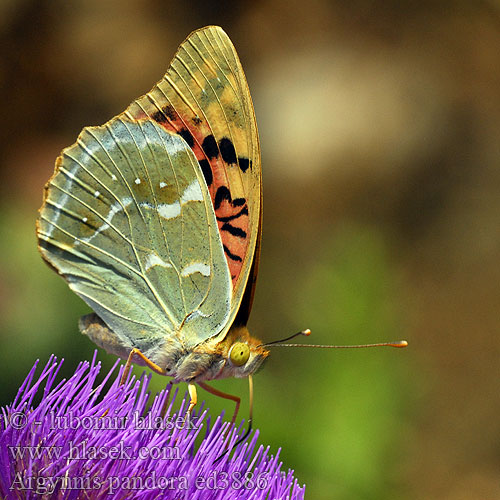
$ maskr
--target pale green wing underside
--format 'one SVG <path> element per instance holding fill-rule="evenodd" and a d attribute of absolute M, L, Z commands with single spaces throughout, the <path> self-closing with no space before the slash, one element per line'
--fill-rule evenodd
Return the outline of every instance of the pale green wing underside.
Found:
<path fill-rule="evenodd" d="M 41 254 L 68 282 L 70 287 L 87 302 L 124 343 L 145 351 L 160 345 L 173 334 L 188 348 L 220 333 L 227 326 L 231 305 L 232 286 L 210 196 L 195 156 L 183 138 L 167 131 L 151 120 L 133 120 L 121 116 L 100 127 L 85 128 L 74 145 L 64 150 L 56 163 L 56 172 L 46 187 L 45 200 L 40 212 L 37 230 Z"/>

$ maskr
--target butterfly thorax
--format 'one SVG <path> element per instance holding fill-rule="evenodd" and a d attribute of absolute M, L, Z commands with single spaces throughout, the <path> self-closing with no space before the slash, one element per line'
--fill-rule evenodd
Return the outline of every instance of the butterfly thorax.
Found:
<path fill-rule="evenodd" d="M 160 349 L 158 353 L 161 357 L 163 351 L 167 361 L 164 367 L 167 375 L 173 377 L 175 382 L 184 381 L 188 382 L 205 381 L 230 377 L 243 378 L 255 373 L 260 367 L 270 352 L 261 347 L 261 342 L 257 339 L 252 337 L 245 326 L 238 326 L 230 329 L 224 340 L 219 342 L 211 339 L 201 343 L 192 349 L 180 350 L 172 358 L 172 346 L 171 342 L 165 345 L 164 350 Z M 231 360 L 231 348 L 241 344 L 248 346 L 248 358 L 245 363 L 240 366 L 235 365 Z"/>
<path fill-rule="evenodd" d="M 123 359 L 127 359 L 130 352 L 134 347 L 141 347 L 141 351 L 152 361 L 165 371 L 165 375 L 172 377 L 175 383 L 183 381 L 188 382 L 205 381 L 230 377 L 243 378 L 255 373 L 270 353 L 262 345 L 261 341 L 251 336 L 248 330 L 245 326 L 232 327 L 224 339 L 220 342 L 210 339 L 191 349 L 185 346 L 170 335 L 162 346 L 152 346 L 150 351 L 146 345 L 137 346 L 124 343 L 118 334 L 108 328 L 104 322 L 94 313 L 81 317 L 80 324 L 80 330 L 99 346 L 105 349 L 108 353 L 113 354 Z M 231 348 L 243 344 L 248 346 L 248 358 L 244 364 L 238 366 L 231 362 Z M 135 363 L 145 366 L 139 358 Z"/>

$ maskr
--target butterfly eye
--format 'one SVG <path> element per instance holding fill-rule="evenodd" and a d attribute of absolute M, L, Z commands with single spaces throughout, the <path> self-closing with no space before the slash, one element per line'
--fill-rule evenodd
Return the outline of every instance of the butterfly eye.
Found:
<path fill-rule="evenodd" d="M 229 359 L 231 363 L 235 366 L 240 366 L 244 365 L 247 361 L 249 357 L 250 351 L 248 345 L 244 343 L 240 342 L 236 342 L 230 349 L 229 354 Z"/>

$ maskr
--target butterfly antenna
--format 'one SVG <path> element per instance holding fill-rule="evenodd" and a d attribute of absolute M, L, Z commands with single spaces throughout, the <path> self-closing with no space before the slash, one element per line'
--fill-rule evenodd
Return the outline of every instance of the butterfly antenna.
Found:
<path fill-rule="evenodd" d="M 213 463 L 217 463 L 220 459 L 233 450 L 241 443 L 245 441 L 250 434 L 252 430 L 253 410 L 253 379 L 251 374 L 248 378 L 249 382 L 249 411 L 248 426 L 247 430 L 243 436 L 239 439 L 237 441 L 231 448 L 223 452 L 220 456 L 215 459 Z"/>
<path fill-rule="evenodd" d="M 312 332 L 308 329 L 296 333 L 289 337 L 260 345 L 263 347 L 271 346 L 276 347 L 295 347 L 318 348 L 332 348 L 336 349 L 345 348 L 357 348 L 380 347 L 388 347 L 403 348 L 408 346 L 408 342 L 405 340 L 390 342 L 366 344 L 354 345 L 325 345 L 303 344 L 287 344 L 286 342 L 300 335 L 309 336 Z"/>
<path fill-rule="evenodd" d="M 310 328 L 305 330 L 301 331 L 294 334 L 286 338 L 262 344 L 258 347 L 264 347 L 277 344 L 291 340 L 296 337 L 301 335 L 308 336 L 311 334 Z"/>

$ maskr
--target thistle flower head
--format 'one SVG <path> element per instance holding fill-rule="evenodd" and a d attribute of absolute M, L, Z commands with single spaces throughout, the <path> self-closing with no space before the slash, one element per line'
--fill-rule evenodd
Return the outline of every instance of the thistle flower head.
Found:
<path fill-rule="evenodd" d="M 155 396 L 148 408 L 151 397 L 147 390 L 150 377 L 130 378 L 126 384 L 119 385 L 122 368 L 112 382 L 115 365 L 100 384 L 95 381 L 101 368 L 95 357 L 91 362 L 81 362 L 69 380 L 56 381 L 61 362 L 52 357 L 35 380 L 36 362 L 21 386 L 12 404 L 3 407 L 0 424 L 0 497 L 7 499 L 153 499 L 250 499 L 254 500 L 303 499 L 305 489 L 299 486 L 291 471 L 283 472 L 278 457 L 270 455 L 269 448 L 257 447 L 258 431 L 237 446 L 232 454 L 224 453 L 238 441 L 238 429 L 231 428 L 219 416 L 212 426 L 203 408 L 188 418 L 186 413 L 187 401 L 183 400 L 178 411 L 173 410 L 174 395 L 163 416 L 162 412 L 169 393 L 165 390 Z"/>

